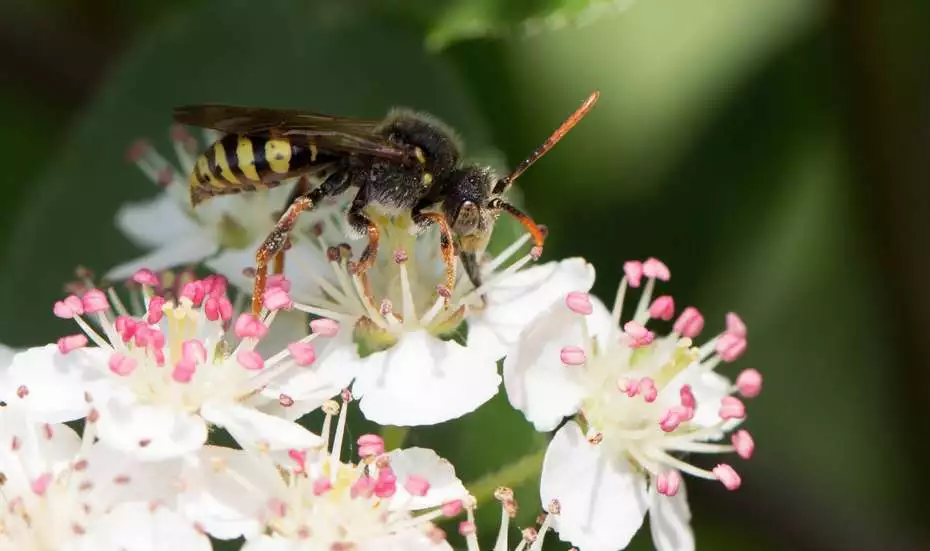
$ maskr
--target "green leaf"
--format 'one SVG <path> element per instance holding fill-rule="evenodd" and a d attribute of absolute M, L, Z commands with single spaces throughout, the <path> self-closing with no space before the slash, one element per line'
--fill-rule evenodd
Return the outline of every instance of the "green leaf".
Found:
<path fill-rule="evenodd" d="M 156 193 L 153 185 L 123 159 L 126 148 L 139 137 L 156 138 L 156 145 L 167 153 L 171 108 L 179 104 L 221 102 L 273 107 L 290 107 L 362 117 L 381 117 L 391 106 L 404 105 L 429 111 L 454 126 L 477 156 L 491 156 L 485 124 L 454 72 L 442 60 L 423 51 L 421 35 L 412 27 L 390 26 L 362 14 L 336 17 L 326 3 L 313 4 L 274 0 L 257 5 L 246 0 L 198 2 L 194 10 L 169 19 L 129 51 L 104 84 L 38 182 L 31 186 L 31 195 L 19 213 L 3 261 L 8 268 L 0 277 L 0 299 L 8 311 L 21 313 L 0 320 L 0 333 L 10 345 L 45 343 L 73 327 L 51 316 L 50 307 L 79 263 L 100 272 L 139 253 L 113 227 L 114 212 L 125 201 Z"/>
<path fill-rule="evenodd" d="M 520 35 L 558 28 L 568 25 L 588 23 L 605 14 L 621 10 L 630 3 L 625 0 L 523 0 L 508 2 L 493 0 L 456 0 L 444 5 L 427 35 L 427 45 L 434 50 L 442 49 L 457 41 L 492 36 Z"/>

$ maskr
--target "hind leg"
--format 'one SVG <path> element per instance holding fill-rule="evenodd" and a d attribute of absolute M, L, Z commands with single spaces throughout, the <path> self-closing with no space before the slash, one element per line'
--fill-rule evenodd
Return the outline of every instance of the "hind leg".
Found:
<path fill-rule="evenodd" d="M 281 216 L 273 229 L 256 252 L 255 271 L 252 300 L 252 310 L 255 315 L 260 314 L 262 307 L 262 297 L 267 280 L 268 264 L 283 251 L 288 241 L 289 236 L 302 212 L 314 209 L 324 198 L 338 194 L 346 189 L 348 182 L 348 172 L 339 172 L 330 176 L 318 187 L 302 195 L 295 197 Z M 283 260 L 280 268 L 283 269 Z"/>
<path fill-rule="evenodd" d="M 291 205 L 300 197 L 305 195 L 309 192 L 310 186 L 310 182 L 308 177 L 304 175 L 300 178 L 291 191 L 285 203 L 285 211 Z M 285 256 L 286 250 L 282 250 L 274 256 L 273 274 L 283 274 L 284 270 Z"/>

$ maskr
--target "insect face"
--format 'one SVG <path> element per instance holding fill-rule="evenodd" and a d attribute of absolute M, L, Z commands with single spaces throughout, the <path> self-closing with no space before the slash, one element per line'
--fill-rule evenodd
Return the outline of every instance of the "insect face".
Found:
<path fill-rule="evenodd" d="M 442 206 L 453 232 L 458 238 L 461 249 L 465 252 L 481 252 L 487 244 L 497 215 L 488 207 L 495 178 L 489 168 L 472 165 L 463 167 L 452 172 L 449 178 Z"/>

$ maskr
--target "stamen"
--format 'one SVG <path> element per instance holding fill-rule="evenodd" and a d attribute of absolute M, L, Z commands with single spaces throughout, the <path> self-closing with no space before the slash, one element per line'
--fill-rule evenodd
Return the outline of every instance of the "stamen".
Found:
<path fill-rule="evenodd" d="M 75 334 L 60 338 L 57 343 L 59 351 L 63 354 L 66 354 L 76 349 L 86 347 L 88 343 L 87 337 L 83 334 Z"/>
<path fill-rule="evenodd" d="M 749 368 L 742 371 L 738 376 L 735 384 L 741 395 L 746 398 L 755 398 L 760 394 L 762 387 L 762 376 L 760 372 L 753 368 Z"/>
<path fill-rule="evenodd" d="M 560 358 L 562 363 L 568 366 L 575 366 L 584 364 L 586 360 L 586 356 L 584 350 L 578 347 L 572 346 L 562 347 L 560 354 Z"/>
<path fill-rule="evenodd" d="M 663 295 L 655 299 L 648 309 L 649 317 L 656 319 L 660 319 L 666 321 L 670 321 L 674 315 L 674 301 L 672 297 L 667 295 Z"/>
<path fill-rule="evenodd" d="M 732 362 L 739 358 L 745 352 L 747 345 L 747 339 L 732 333 L 723 333 L 716 342 L 716 351 L 725 362 Z"/>
<path fill-rule="evenodd" d="M 629 286 L 633 288 L 637 288 L 640 286 L 643 273 L 643 264 L 638 261 L 628 261 L 623 264 L 623 270 L 625 274 L 625 279 L 629 282 Z"/>
<path fill-rule="evenodd" d="M 565 303 L 570 310 L 578 314 L 585 315 L 590 315 L 593 311 L 593 306 L 590 300 L 588 293 L 577 291 L 572 291 L 566 296 Z"/>
<path fill-rule="evenodd" d="M 649 278 L 654 278 L 663 281 L 669 281 L 671 276 L 669 268 L 659 260 L 655 258 L 649 258 L 642 264 L 642 271 L 644 275 Z"/>
<path fill-rule="evenodd" d="M 336 430 L 331 456 L 330 469 L 330 481 L 335 484 L 340 463 L 340 456 L 346 425 L 348 404 L 351 400 L 351 395 L 350 391 L 346 389 L 342 394 L 343 404 L 340 410 Z"/>
<path fill-rule="evenodd" d="M 754 441 L 748 431 L 744 430 L 739 430 L 731 436 L 731 441 L 736 452 L 740 457 L 746 460 L 750 459 L 754 450 Z"/>
<path fill-rule="evenodd" d="M 679 471 L 675 470 L 671 470 L 666 472 L 659 474 L 656 480 L 656 488 L 658 493 L 669 497 L 677 495 L 681 485 L 682 479 Z"/>
<path fill-rule="evenodd" d="M 739 488 L 741 484 L 741 478 L 731 466 L 727 464 L 718 464 L 712 471 L 715 477 L 729 490 L 733 491 Z"/>
<path fill-rule="evenodd" d="M 721 406 L 719 411 L 719 415 L 723 420 L 738 419 L 743 419 L 745 416 L 745 407 L 741 400 L 733 396 L 726 396 L 721 399 Z"/>
<path fill-rule="evenodd" d="M 384 439 L 375 434 L 365 434 L 358 438 L 357 443 L 359 457 L 366 458 L 380 455 L 384 453 Z"/>

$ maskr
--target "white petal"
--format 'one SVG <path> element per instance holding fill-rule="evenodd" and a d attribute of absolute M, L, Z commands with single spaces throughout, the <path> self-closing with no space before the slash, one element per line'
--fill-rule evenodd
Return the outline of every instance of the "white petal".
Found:
<path fill-rule="evenodd" d="M 118 210 L 116 217 L 116 225 L 136 245 L 147 248 L 156 248 L 182 240 L 188 235 L 202 231 L 175 199 L 167 193 L 162 193 L 153 198 L 124 205 Z"/>
<path fill-rule="evenodd" d="M 189 460 L 190 469 L 185 473 L 186 487 L 179 499 L 178 509 L 193 521 L 198 523 L 211 535 L 219 539 L 233 539 L 243 535 L 249 537 L 258 534 L 262 527 L 259 517 L 265 510 L 268 499 L 284 491 L 285 484 L 271 462 L 257 461 L 248 452 L 215 446 L 207 446 L 198 454 Z M 249 488 L 242 487 L 242 482 L 253 486 Z"/>
<path fill-rule="evenodd" d="M 366 418 L 383 425 L 409 426 L 434 424 L 457 418 L 476 409 L 497 394 L 500 381 L 495 361 L 471 347 L 464 347 L 452 341 L 443 341 L 423 331 L 406 334 L 390 349 L 372 354 L 362 360 L 353 388 L 355 395 L 361 397 L 360 408 Z"/>
<path fill-rule="evenodd" d="M 97 348 L 78 349 L 62 355 L 54 343 L 42 347 L 31 348 L 15 355 L 5 378 L 4 387 L 0 389 L 0 400 L 10 403 L 27 410 L 32 421 L 54 423 L 70 421 L 84 417 L 89 409 L 85 396 L 85 391 L 94 395 L 106 395 L 109 384 L 100 369 L 106 366 L 107 353 Z M 21 386 L 27 392 L 18 392 Z"/>
<path fill-rule="evenodd" d="M 694 551 L 695 547 L 694 535 L 690 525 L 691 513 L 687 501 L 684 481 L 682 481 L 678 494 L 670 497 L 657 494 L 653 488 L 651 492 L 652 503 L 649 511 L 652 539 L 657 551 Z"/>
<path fill-rule="evenodd" d="M 567 416 L 576 412 L 584 395 L 584 389 L 578 381 L 578 372 L 584 366 L 567 366 L 562 363 L 560 354 L 563 347 L 570 346 L 583 347 L 582 331 L 584 318 L 568 309 L 560 298 L 550 305 L 549 309 L 542 312 L 522 333 L 517 344 L 505 359 L 503 368 L 505 389 L 512 405 L 523 412 L 528 420 L 540 431 L 551 431 Z"/>
<path fill-rule="evenodd" d="M 286 419 L 294 420 L 315 409 L 350 385 L 362 363 L 358 357 L 357 346 L 352 340 L 352 331 L 343 329 L 338 335 L 332 338 L 316 339 L 313 344 L 317 347 L 317 360 L 310 366 L 292 368 L 286 376 L 269 384 L 262 393 L 267 398 L 274 401 L 271 405 L 262 406 L 262 410 Z M 275 407 L 281 394 L 285 394 L 294 400 L 294 404 L 287 408 Z"/>
<path fill-rule="evenodd" d="M 57 473 L 70 465 L 80 447 L 81 439 L 71 428 L 63 424 L 50 425 L 38 424 L 29 420 L 27 412 L 12 406 L 0 408 L 0 442 L 10 443 L 16 440 L 21 442 L 17 450 L 6 449 L 0 456 L 0 471 L 5 475 L 4 492 L 8 495 L 17 495 L 22 492 L 28 492 L 29 484 L 43 473 Z"/>
<path fill-rule="evenodd" d="M 209 538 L 194 528 L 192 523 L 177 513 L 165 507 L 151 507 L 146 503 L 139 502 L 122 504 L 116 507 L 103 519 L 94 524 L 93 529 L 80 539 L 85 544 L 73 549 L 103 551 L 209 551 L 211 547 Z"/>
<path fill-rule="evenodd" d="M 254 450 L 266 447 L 271 450 L 304 449 L 313 448 L 324 444 L 320 437 L 294 422 L 272 416 L 257 410 L 236 404 L 207 402 L 201 409 L 201 415 L 211 423 L 228 431 L 233 438 L 244 448 Z"/>
<path fill-rule="evenodd" d="M 214 254 L 218 249 L 218 245 L 206 232 L 198 230 L 162 246 L 143 256 L 119 265 L 109 270 L 105 275 L 105 279 L 116 281 L 128 279 L 140 269 L 146 268 L 156 272 L 182 265 L 198 263 Z"/>
<path fill-rule="evenodd" d="M 4 345 L 0 344 L 0 371 L 6 370 L 12 362 L 14 356 L 17 352 L 17 350 Z"/>
<path fill-rule="evenodd" d="M 541 476 L 540 493 L 544 508 L 555 498 L 560 502 L 561 512 L 556 519 L 560 538 L 585 551 L 612 551 L 625 548 L 642 524 L 648 505 L 648 498 L 645 477 L 634 469 L 625 459 L 607 456 L 605 447 L 589 444 L 577 423 L 570 421 L 556 433 L 546 452 Z"/>
<path fill-rule="evenodd" d="M 166 406 L 142 404 L 137 401 L 134 395 L 128 392 L 119 392 L 102 402 L 94 401 L 100 415 L 96 424 L 97 434 L 101 441 L 140 460 L 147 461 L 178 457 L 198 449 L 205 443 L 207 436 L 206 424 L 200 416 L 178 409 L 173 409 Z"/>
<path fill-rule="evenodd" d="M 120 503 L 134 501 L 157 502 L 168 502 L 176 497 L 180 489 L 177 482 L 181 473 L 182 463 L 180 459 L 141 462 L 133 455 L 107 446 L 103 441 L 99 441 L 83 454 L 87 465 L 83 472 L 84 479 L 93 482 L 93 486 L 83 494 L 85 499 L 95 507 L 104 510 Z"/>
<path fill-rule="evenodd" d="M 314 551 L 313 545 L 309 543 L 305 545 L 300 541 L 267 535 L 261 535 L 255 538 L 247 540 L 240 551 Z"/>
<path fill-rule="evenodd" d="M 390 463 L 398 482 L 397 491 L 390 504 L 392 509 L 410 509 L 414 510 L 437 506 L 448 501 L 464 498 L 467 492 L 462 483 L 455 474 L 454 466 L 448 461 L 442 458 L 432 450 L 423 448 L 409 448 L 401 450 L 394 450 L 389 453 Z M 406 481 L 412 474 L 426 479 L 431 484 L 426 495 L 420 497 L 409 494 L 403 487 Z"/>
<path fill-rule="evenodd" d="M 393 536 L 370 542 L 365 542 L 362 546 L 359 551 L 453 551 L 453 548 L 445 541 L 435 542 L 419 530 L 414 528 Z"/>
<path fill-rule="evenodd" d="M 468 345 L 478 345 L 496 359 L 505 355 L 516 342 L 522 330 L 541 312 L 571 291 L 588 291 L 593 284 L 595 275 L 593 266 L 580 258 L 572 258 L 557 262 L 551 262 L 520 271 L 492 285 L 486 294 L 488 302 L 487 307 L 475 318 L 469 321 Z"/>
<path fill-rule="evenodd" d="M 13 389 L 16 387 L 11 385 L 9 378 L 9 369 L 17 350 L 8 347 L 4 345 L 0 344 L 0 397 L 5 396 Z"/>

